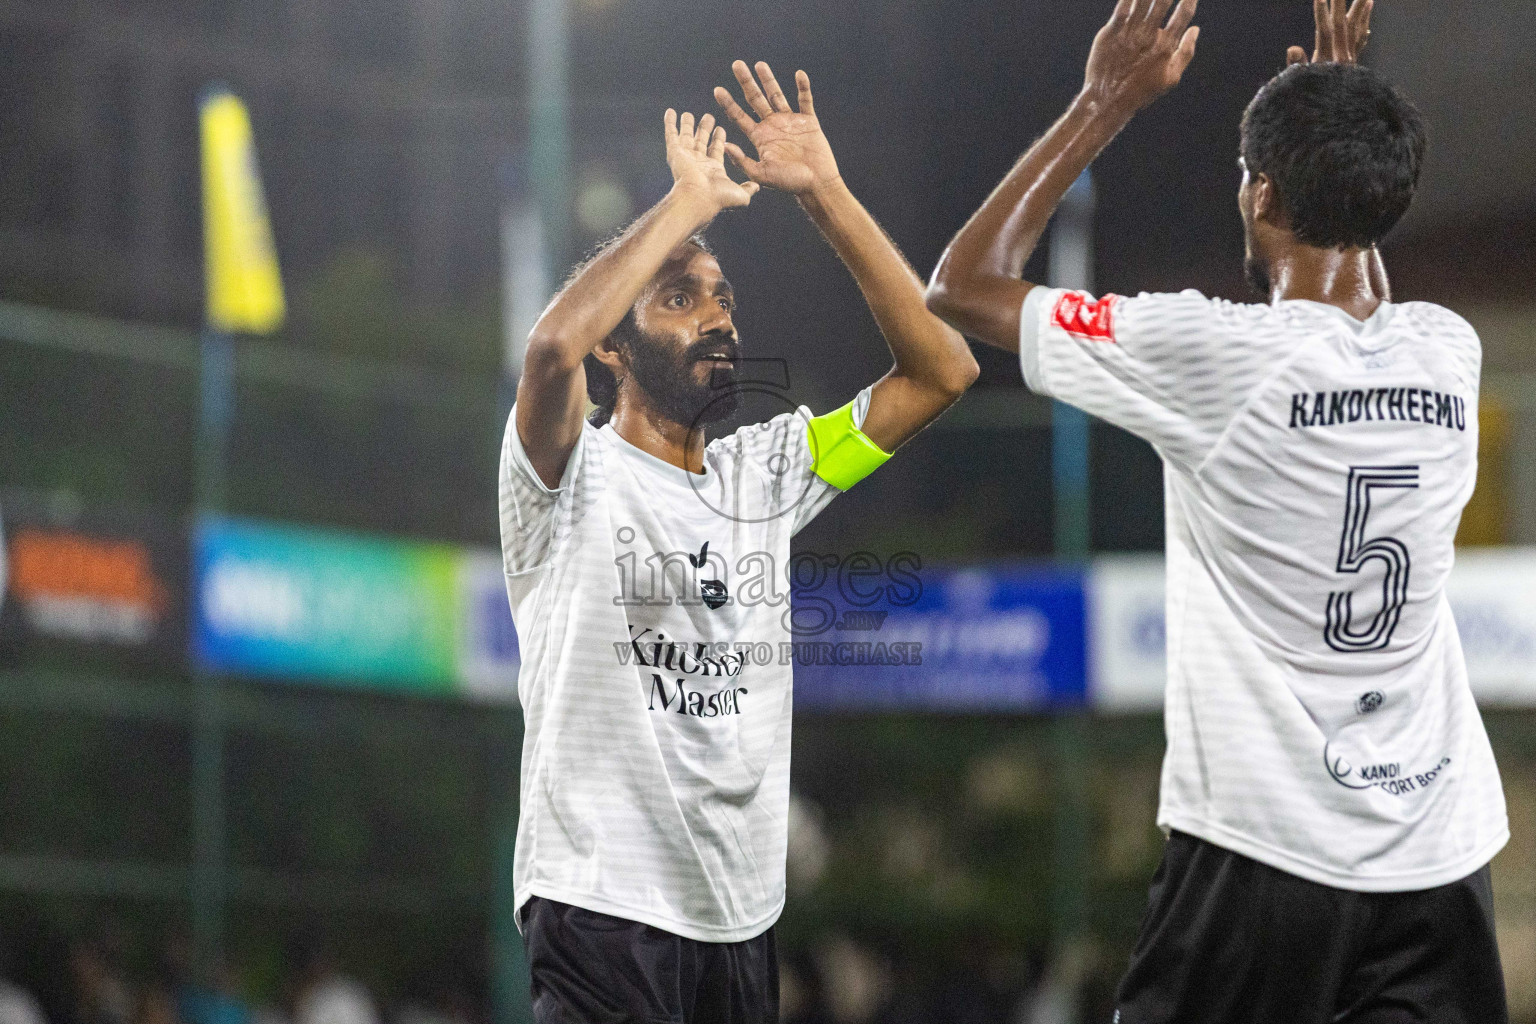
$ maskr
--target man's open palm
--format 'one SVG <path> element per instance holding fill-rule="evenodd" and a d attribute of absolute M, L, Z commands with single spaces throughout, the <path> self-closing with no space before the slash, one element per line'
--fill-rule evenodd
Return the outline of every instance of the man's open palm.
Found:
<path fill-rule="evenodd" d="M 729 142 L 725 150 L 753 182 L 794 193 L 802 193 L 840 180 L 834 155 L 815 114 L 809 80 L 805 72 L 796 72 L 799 111 L 793 109 L 766 62 L 757 62 L 755 77 L 744 61 L 737 60 L 731 68 L 755 117 L 742 108 L 727 89 L 718 86 L 714 92 L 718 103 L 752 143 L 758 158 L 749 158 L 739 146 Z"/>
<path fill-rule="evenodd" d="M 1370 19 L 1375 0 L 1355 0 L 1346 7 L 1346 0 L 1314 0 L 1315 43 L 1310 62 L 1355 64 L 1369 39 L 1370 31 Z M 1303 47 L 1291 46 L 1287 54 L 1287 64 L 1306 63 L 1309 59 Z"/>
<path fill-rule="evenodd" d="M 713 115 L 705 114 L 695 125 L 694 115 L 685 112 L 679 117 L 674 109 L 668 108 L 664 116 L 664 125 L 667 161 L 674 177 L 675 186 L 688 192 L 711 205 L 714 211 L 747 205 L 760 186 L 752 182 L 738 183 L 729 177 L 724 166 L 725 128 L 716 125 Z"/>
<path fill-rule="evenodd" d="M 1108 108 L 1135 113 L 1177 85 L 1193 58 L 1200 29 L 1192 24 L 1198 0 L 1153 0 L 1119 0 L 1109 21 L 1096 35 L 1088 58 L 1083 93 Z"/>

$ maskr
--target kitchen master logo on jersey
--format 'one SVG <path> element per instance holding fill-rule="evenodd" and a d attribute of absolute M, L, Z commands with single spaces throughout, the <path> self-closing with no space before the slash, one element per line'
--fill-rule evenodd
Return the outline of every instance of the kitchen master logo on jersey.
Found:
<path fill-rule="evenodd" d="M 699 581 L 701 601 L 711 610 L 720 609 L 729 599 L 729 593 L 725 583 L 719 579 L 703 579 Z M 696 570 L 704 568 L 708 560 L 709 541 L 705 541 L 697 556 L 689 554 L 689 561 Z"/>
<path fill-rule="evenodd" d="M 742 697 L 748 695 L 748 689 L 737 684 L 743 668 L 750 660 L 750 645 L 733 650 L 730 643 L 679 639 L 651 629 L 631 625 L 629 641 L 615 644 L 620 663 L 646 670 L 640 674 L 644 681 L 647 710 L 703 718 L 739 715 L 743 713 Z"/>

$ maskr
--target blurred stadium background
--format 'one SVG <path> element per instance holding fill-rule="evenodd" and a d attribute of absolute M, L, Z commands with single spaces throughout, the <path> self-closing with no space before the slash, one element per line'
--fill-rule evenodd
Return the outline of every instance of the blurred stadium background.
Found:
<path fill-rule="evenodd" d="M 658 128 L 666 105 L 703 112 L 736 56 L 807 69 L 846 178 L 925 274 L 953 230 L 1073 92 L 1105 4 L 915 0 L 741 4 L 639 0 L 0 0 L 0 494 L 8 567 L 0 624 L 0 979 L 0 1021 L 35 1021 L 14 991 L 29 992 L 50 1024 L 410 1024 L 526 1021 L 526 974 L 507 902 L 520 735 L 515 647 L 498 573 L 495 468 L 519 334 L 571 260 L 666 191 Z M 982 352 L 983 380 L 954 410 L 798 538 L 833 568 L 799 581 L 797 599 L 842 614 L 870 579 L 887 588 L 862 623 L 842 618 L 815 641 L 922 641 L 926 668 L 810 666 L 799 670 L 789 902 L 780 926 L 786 1021 L 1070 1022 L 1104 1020 L 1161 844 L 1153 822 L 1161 748 L 1161 484 L 1151 449 L 1100 423 L 1089 428 L 1086 517 L 1045 403 L 1025 393 L 1006 358 Z M 1381 2 L 1370 57 L 1421 105 L 1432 127 L 1431 158 L 1416 208 L 1385 249 L 1398 297 L 1441 301 L 1468 316 L 1485 341 L 1480 485 L 1463 523 L 1455 604 L 1510 801 L 1514 840 L 1494 863 L 1506 971 L 1517 1020 L 1536 1021 L 1536 114 L 1536 7 L 1520 0 Z M 1312 25 L 1303 0 L 1246 0 L 1203 8 L 1200 53 L 1182 88 L 1144 114 L 1096 166 L 1092 275 L 1101 290 L 1179 289 L 1242 297 L 1235 159 L 1240 109 Z M 750 351 L 787 360 L 793 398 L 825 410 L 885 370 L 886 354 L 851 281 L 787 198 L 767 194 L 713 228 Z M 280 331 L 233 341 L 228 442 L 210 441 L 200 387 L 224 379 L 207 358 L 198 136 L 198 98 L 217 81 L 247 101 L 289 309 Z"/>

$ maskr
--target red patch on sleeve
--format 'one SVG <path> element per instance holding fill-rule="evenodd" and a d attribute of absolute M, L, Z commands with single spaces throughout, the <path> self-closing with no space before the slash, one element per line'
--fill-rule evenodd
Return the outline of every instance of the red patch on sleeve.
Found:
<path fill-rule="evenodd" d="M 1054 306 L 1052 317 L 1054 324 L 1076 338 L 1089 341 L 1115 342 L 1113 313 L 1120 296 L 1111 294 L 1095 301 L 1085 293 L 1068 291 L 1062 294 Z"/>

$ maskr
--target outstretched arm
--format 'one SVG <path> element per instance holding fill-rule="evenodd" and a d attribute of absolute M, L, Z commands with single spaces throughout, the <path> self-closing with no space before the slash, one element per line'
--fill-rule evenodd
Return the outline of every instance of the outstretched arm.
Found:
<path fill-rule="evenodd" d="M 963 338 L 927 310 L 922 283 L 893 242 L 847 188 L 816 116 L 808 75 L 797 71 L 798 111 L 793 108 L 765 62 L 756 64 L 757 79 L 744 62 L 736 61 L 732 68 L 753 115 L 742 108 L 725 88 L 716 88 L 716 99 L 752 143 L 758 158 L 752 159 L 733 143 L 725 149 L 752 181 L 791 192 L 852 273 L 892 353 L 895 365 L 874 387 L 861 431 L 882 450 L 890 453 L 927 425 L 963 394 L 980 371 Z"/>
<path fill-rule="evenodd" d="M 950 243 L 934 272 L 927 293 L 927 307 L 966 334 L 1005 350 L 1018 351 L 1019 317 L 1024 298 L 1035 285 L 1021 279 L 1024 268 L 1068 188 L 1137 112 L 1177 84 L 1194 55 L 1198 28 L 1191 25 L 1197 0 L 1181 0 L 1168 16 L 1174 0 L 1119 0 L 1111 19 L 1096 35 L 1087 63 L 1083 88 L 1064 114 L 1029 150 Z"/>
<path fill-rule="evenodd" d="M 665 115 L 666 156 L 675 180 L 671 191 L 557 294 L 530 332 L 517 397 L 517 433 L 534 469 L 547 486 L 556 487 L 581 431 L 586 385 L 583 359 L 613 331 L 672 252 L 725 208 L 747 205 L 759 185 L 731 181 L 724 168 L 725 128 L 716 126 L 713 115 L 706 114 L 695 123 L 693 115 L 668 109 Z"/>

